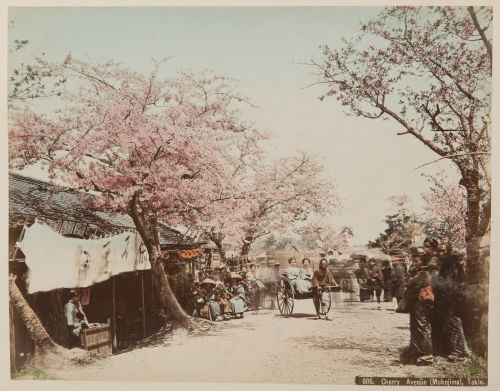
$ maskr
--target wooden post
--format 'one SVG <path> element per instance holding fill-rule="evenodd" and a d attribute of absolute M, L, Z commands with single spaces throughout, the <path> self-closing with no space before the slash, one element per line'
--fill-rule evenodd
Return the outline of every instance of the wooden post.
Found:
<path fill-rule="evenodd" d="M 9 327 L 10 333 L 10 363 L 11 373 L 16 373 L 17 371 L 16 361 L 15 336 L 14 313 L 14 309 L 12 304 L 10 300 L 9 301 L 9 313 L 10 329 Z"/>
<path fill-rule="evenodd" d="M 116 328 L 117 330 L 116 319 L 116 313 L 115 292 L 115 277 L 111 277 L 112 283 L 112 319 L 111 317 L 112 325 L 112 348 L 113 352 L 117 352 L 117 335 Z"/>
<path fill-rule="evenodd" d="M 145 338 L 146 334 L 146 316 L 145 301 L 144 282 L 144 271 L 142 271 L 141 274 L 141 289 L 142 309 L 142 324 L 143 334 L 143 338 Z"/>

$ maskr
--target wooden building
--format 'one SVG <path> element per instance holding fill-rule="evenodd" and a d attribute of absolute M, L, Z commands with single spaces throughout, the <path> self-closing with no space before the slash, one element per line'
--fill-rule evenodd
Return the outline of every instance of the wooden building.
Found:
<path fill-rule="evenodd" d="M 64 306 L 69 297 L 69 289 L 57 289 L 46 292 L 27 293 L 25 279 L 27 269 L 22 251 L 15 245 L 23 237 L 23 227 L 31 225 L 35 219 L 49 225 L 57 232 L 64 236 L 87 239 L 129 231 L 135 231 L 134 223 L 128 215 L 106 213 L 88 209 L 83 201 L 85 194 L 55 186 L 46 182 L 11 173 L 9 177 L 9 272 L 17 276 L 16 282 L 19 288 L 53 339 L 60 345 L 67 346 L 67 334 L 64 313 Z M 88 303 L 83 307 L 90 323 L 110 323 L 114 352 L 128 347 L 136 341 L 151 334 L 159 329 L 165 316 L 159 309 L 153 286 L 153 276 L 150 269 L 119 274 L 107 280 L 83 289 L 84 294 Z M 178 299 L 186 310 L 190 310 L 191 271 L 192 262 L 181 257 L 182 251 L 192 251 L 199 248 L 203 243 L 192 240 L 164 224 L 159 224 L 160 241 L 165 260 L 165 267 L 170 282 Z M 20 367 L 29 356 L 32 350 L 32 342 L 19 317 L 14 309 L 10 307 L 11 355 L 11 367 L 13 371 Z"/>

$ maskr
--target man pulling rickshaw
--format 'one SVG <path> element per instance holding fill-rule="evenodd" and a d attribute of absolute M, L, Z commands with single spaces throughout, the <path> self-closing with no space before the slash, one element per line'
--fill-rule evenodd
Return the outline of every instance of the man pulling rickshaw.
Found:
<path fill-rule="evenodd" d="M 332 275 L 328 269 L 328 263 L 325 258 L 321 258 L 319 270 L 314 271 L 311 281 L 311 289 L 306 292 L 299 291 L 296 287 L 298 285 L 296 281 L 299 277 L 295 269 L 299 269 L 295 265 L 294 258 L 289 259 L 290 269 L 290 278 L 288 275 L 288 270 L 280 272 L 277 290 L 277 301 L 280 312 L 284 317 L 288 317 L 293 313 L 294 299 L 308 299 L 312 298 L 316 310 L 317 320 L 324 316 L 327 321 L 331 305 L 332 297 L 331 292 L 340 290 Z"/>

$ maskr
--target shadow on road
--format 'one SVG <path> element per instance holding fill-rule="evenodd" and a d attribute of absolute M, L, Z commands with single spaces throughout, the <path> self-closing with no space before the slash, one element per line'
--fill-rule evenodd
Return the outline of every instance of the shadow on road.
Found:
<path fill-rule="evenodd" d="M 294 313 L 287 318 L 306 318 L 314 320 L 316 319 L 316 316 L 312 314 L 302 313 Z M 284 318 L 283 317 L 281 314 L 275 314 L 274 317 L 280 318 Z"/>

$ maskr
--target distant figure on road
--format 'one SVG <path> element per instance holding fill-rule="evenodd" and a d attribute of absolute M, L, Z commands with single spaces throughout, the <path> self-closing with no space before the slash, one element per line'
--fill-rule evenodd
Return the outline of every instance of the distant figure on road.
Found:
<path fill-rule="evenodd" d="M 358 268 L 355 272 L 356 279 L 359 287 L 359 293 L 360 301 L 364 301 L 370 299 L 370 294 L 369 290 L 367 286 L 367 281 L 368 277 L 366 265 L 366 258 L 359 258 Z"/>
<path fill-rule="evenodd" d="M 383 298 L 384 302 L 390 302 L 393 300 L 392 287 L 392 283 L 394 271 L 389 261 L 385 260 L 382 263 L 382 268 L 381 273 L 382 271 L 383 289 Z"/>
<path fill-rule="evenodd" d="M 392 259 L 393 271 L 391 284 L 392 294 L 396 298 L 397 302 L 397 306 L 399 306 L 404 294 L 405 287 L 406 271 L 405 266 L 399 263 L 397 259 Z"/>
<path fill-rule="evenodd" d="M 374 292 L 376 297 L 378 305 L 378 309 L 381 310 L 380 304 L 380 300 L 383 286 L 382 279 L 382 273 L 379 267 L 378 267 L 376 259 L 371 258 L 368 263 L 368 267 L 366 271 L 368 276 L 367 283 L 367 287 L 370 292 L 370 297 L 373 297 Z"/>

